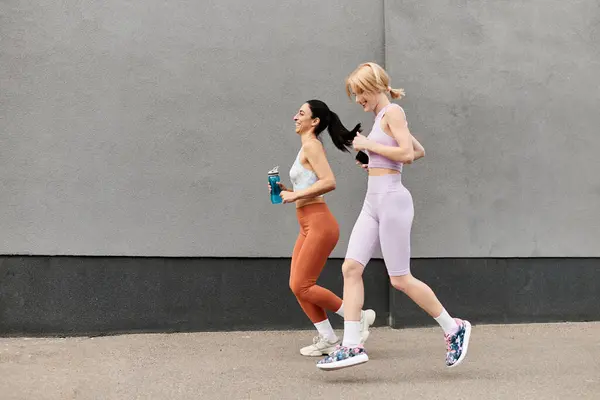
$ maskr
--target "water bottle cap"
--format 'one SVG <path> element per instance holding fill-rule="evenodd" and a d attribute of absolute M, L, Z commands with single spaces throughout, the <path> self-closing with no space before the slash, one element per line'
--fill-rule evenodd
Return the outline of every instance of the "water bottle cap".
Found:
<path fill-rule="evenodd" d="M 268 173 L 268 175 L 277 175 L 280 173 L 278 172 L 279 166 L 274 167 L 272 170 L 271 169 Z"/>

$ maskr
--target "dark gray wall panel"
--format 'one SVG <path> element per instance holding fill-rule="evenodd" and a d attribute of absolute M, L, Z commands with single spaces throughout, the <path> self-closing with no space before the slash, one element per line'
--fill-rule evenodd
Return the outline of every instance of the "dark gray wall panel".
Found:
<path fill-rule="evenodd" d="M 450 314 L 457 317 L 469 319 L 472 323 L 506 323 L 584 321 L 600 319 L 600 312 L 597 305 L 600 300 L 600 259 L 582 258 L 519 258 L 493 259 L 469 258 L 467 259 L 421 259 L 413 260 L 413 274 L 431 287 Z M 435 321 L 411 301 L 407 296 L 396 290 L 392 290 L 390 306 L 393 327 L 428 325 L 435 325 Z"/>
<path fill-rule="evenodd" d="M 96 257 L 0 257 L 0 334 L 51 335 L 107 334 L 120 332 L 205 331 L 220 330 L 313 329 L 312 324 L 302 311 L 289 287 L 289 259 L 152 258 Z M 378 316 L 377 325 L 387 325 L 389 314 L 389 293 L 385 268 L 381 262 L 375 262 L 365 274 L 366 306 L 376 309 Z M 341 260 L 330 260 L 319 280 L 319 284 L 342 296 Z M 343 320 L 334 314 L 331 318 L 333 326 L 343 328 Z"/>

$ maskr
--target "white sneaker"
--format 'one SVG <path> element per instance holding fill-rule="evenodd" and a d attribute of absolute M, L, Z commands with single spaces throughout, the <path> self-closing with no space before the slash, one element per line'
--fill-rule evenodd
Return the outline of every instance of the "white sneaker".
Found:
<path fill-rule="evenodd" d="M 364 344 L 368 338 L 370 334 L 369 327 L 373 325 L 376 318 L 376 314 L 374 310 L 368 309 L 361 311 L 361 339 L 360 344 Z"/>
<path fill-rule="evenodd" d="M 336 346 L 340 343 L 339 337 L 336 341 L 332 342 L 320 335 L 313 338 L 313 344 L 300 349 L 300 353 L 304 356 L 316 357 L 320 357 L 324 355 L 328 355 L 335 350 Z"/>

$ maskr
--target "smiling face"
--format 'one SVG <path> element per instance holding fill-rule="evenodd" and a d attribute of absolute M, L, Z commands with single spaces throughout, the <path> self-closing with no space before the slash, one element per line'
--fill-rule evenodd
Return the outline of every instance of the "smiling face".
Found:
<path fill-rule="evenodd" d="M 366 92 L 358 93 L 354 92 L 355 102 L 361 106 L 365 112 L 374 112 L 378 104 L 379 100 L 379 93 Z"/>
<path fill-rule="evenodd" d="M 313 118 L 312 112 L 310 107 L 308 103 L 304 103 L 301 107 L 296 114 L 293 119 L 295 123 L 295 129 L 296 133 L 300 134 L 314 130 L 319 123 L 319 118 Z"/>
<path fill-rule="evenodd" d="M 384 100 L 390 90 L 389 84 L 390 80 L 385 70 L 375 63 L 366 63 L 360 65 L 357 69 L 350 74 L 346 80 L 346 90 L 348 95 L 355 98 L 356 103 L 360 105 L 365 112 L 374 112 L 377 108 L 380 102 Z"/>

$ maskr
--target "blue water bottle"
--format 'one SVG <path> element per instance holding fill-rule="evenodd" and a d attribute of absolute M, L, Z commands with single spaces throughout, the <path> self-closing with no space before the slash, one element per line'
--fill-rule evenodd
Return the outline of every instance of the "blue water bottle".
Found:
<path fill-rule="evenodd" d="M 269 183 L 271 187 L 271 200 L 272 204 L 278 204 L 282 203 L 282 199 L 280 196 L 281 189 L 277 183 L 280 182 L 280 178 L 278 170 L 279 166 L 277 166 L 268 172 L 268 177 Z"/>

